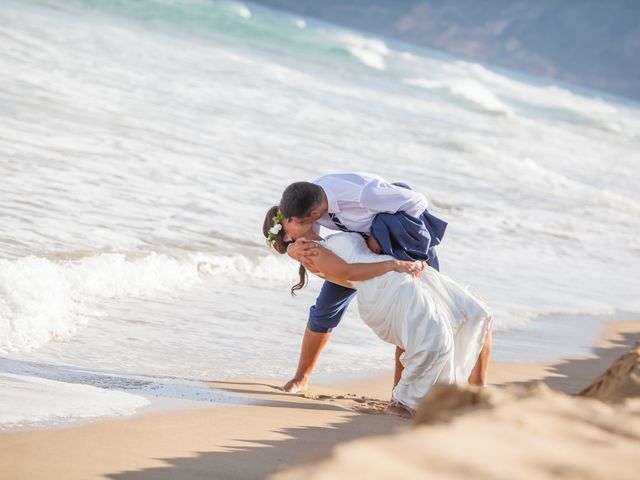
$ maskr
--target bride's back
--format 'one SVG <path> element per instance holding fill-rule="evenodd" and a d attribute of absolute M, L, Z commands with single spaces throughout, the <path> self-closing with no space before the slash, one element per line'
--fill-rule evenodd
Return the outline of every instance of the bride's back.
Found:
<path fill-rule="evenodd" d="M 391 256 L 387 255 L 380 255 L 373 252 L 369 249 L 363 237 L 359 233 L 345 232 L 341 232 L 329 236 L 325 238 L 322 244 L 347 263 L 372 263 L 395 259 Z"/>

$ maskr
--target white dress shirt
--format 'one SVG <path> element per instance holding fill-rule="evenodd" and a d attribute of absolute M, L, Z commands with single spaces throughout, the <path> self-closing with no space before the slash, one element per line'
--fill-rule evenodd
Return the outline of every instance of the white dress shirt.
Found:
<path fill-rule="evenodd" d="M 412 216 L 417 217 L 425 211 L 429 203 L 424 195 L 415 191 L 393 185 L 376 175 L 367 173 L 342 173 L 322 176 L 313 182 L 324 190 L 328 203 L 328 212 L 336 215 L 339 219 L 349 230 L 369 233 L 375 216 L 379 213 L 395 213 L 399 211 L 403 211 Z M 319 230 L 319 225 L 334 230 L 340 230 L 327 214 L 317 220 L 314 229 Z"/>

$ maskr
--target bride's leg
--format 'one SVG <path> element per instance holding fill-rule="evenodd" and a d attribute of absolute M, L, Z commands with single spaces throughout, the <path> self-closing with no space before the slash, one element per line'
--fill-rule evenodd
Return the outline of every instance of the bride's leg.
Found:
<path fill-rule="evenodd" d="M 395 356 L 395 368 L 393 388 L 397 385 L 400 380 L 404 367 L 399 359 L 404 352 L 404 350 L 396 345 Z"/>
<path fill-rule="evenodd" d="M 415 412 L 396 401 L 392 399 L 384 410 L 384 412 L 391 415 L 398 416 L 404 418 L 413 418 Z"/>
<path fill-rule="evenodd" d="M 385 413 L 392 415 L 399 416 L 405 418 L 411 418 L 414 414 L 409 410 L 396 401 L 392 399 L 389 404 L 385 409 Z M 399 382 L 401 378 L 404 367 L 400 360 L 401 355 L 405 352 L 402 348 L 396 346 L 395 355 L 395 367 L 394 382 L 393 386 L 394 389 Z"/>
<path fill-rule="evenodd" d="M 485 336 L 483 347 L 476 363 L 468 379 L 468 383 L 474 385 L 483 386 L 487 386 L 487 376 L 491 353 L 492 325 L 492 318 Z"/>

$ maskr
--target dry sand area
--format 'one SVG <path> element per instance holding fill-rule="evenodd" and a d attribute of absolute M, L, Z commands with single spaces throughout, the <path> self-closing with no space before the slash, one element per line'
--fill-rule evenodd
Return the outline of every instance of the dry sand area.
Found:
<path fill-rule="evenodd" d="M 328 386 L 314 385 L 306 395 L 285 394 L 275 388 L 280 382 L 243 379 L 209 383 L 213 386 L 252 399 L 252 404 L 151 413 L 125 419 L 101 421 L 70 428 L 0 433 L 0 477 L 4 479 L 246 479 L 425 478 L 568 479 L 637 478 L 640 467 L 640 348 L 633 345 L 640 340 L 640 322 L 607 322 L 608 329 L 589 355 L 568 357 L 554 364 L 494 364 L 491 371 L 492 385 L 484 390 L 446 385 L 436 389 L 420 408 L 416 423 L 380 413 L 390 392 L 391 375 Z"/>

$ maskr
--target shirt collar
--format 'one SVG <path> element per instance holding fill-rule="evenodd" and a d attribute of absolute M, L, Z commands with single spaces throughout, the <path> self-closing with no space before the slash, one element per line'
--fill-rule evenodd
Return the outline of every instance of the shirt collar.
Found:
<path fill-rule="evenodd" d="M 339 207 L 338 202 L 334 193 L 330 189 L 325 186 L 321 186 L 327 198 L 328 208 L 328 213 L 338 213 L 342 210 Z"/>

